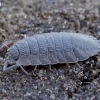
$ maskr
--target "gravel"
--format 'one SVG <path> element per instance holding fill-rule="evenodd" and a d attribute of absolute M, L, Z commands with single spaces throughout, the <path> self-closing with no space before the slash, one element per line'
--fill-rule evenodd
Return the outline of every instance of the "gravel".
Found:
<path fill-rule="evenodd" d="M 27 0 L 0 0 L 0 46 L 4 41 L 9 40 L 14 40 L 16 41 L 21 39 L 25 37 L 26 36 L 31 36 L 35 34 L 38 34 L 50 32 L 75 32 L 79 33 L 92 35 L 98 39 L 100 39 L 100 4 L 99 0 Z M 25 75 L 19 68 L 8 72 L 2 72 L 3 64 L 3 62 L 0 62 L 0 100 L 100 100 L 100 69 L 99 54 L 98 54 L 93 57 L 92 57 L 85 61 L 81 62 L 79 62 L 80 66 L 80 67 L 75 64 L 70 64 L 70 68 L 63 64 L 55 65 L 52 66 L 52 70 L 50 71 L 48 67 L 49 66 L 39 66 L 35 72 L 34 70 L 34 65 L 33 67 L 29 66 L 24 68 L 29 72 L 30 75 Z M 5 55 L 6 51 L 4 52 L 0 52 L 0 56 L 6 57 Z"/>

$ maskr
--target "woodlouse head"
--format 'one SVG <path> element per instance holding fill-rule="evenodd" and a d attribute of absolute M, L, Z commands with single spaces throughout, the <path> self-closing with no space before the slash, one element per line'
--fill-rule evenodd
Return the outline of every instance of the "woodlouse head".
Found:
<path fill-rule="evenodd" d="M 14 44 L 14 41 L 10 40 L 12 41 L 7 41 L 0 43 L 0 52 L 3 53 L 4 51 L 8 51 L 6 50 Z M 0 56 L 0 61 L 4 62 L 8 59 L 7 58 L 5 59 L 1 57 Z"/>
<path fill-rule="evenodd" d="M 8 59 L 11 61 L 9 62 L 16 63 L 17 59 L 18 61 L 19 56 L 19 52 L 16 46 L 14 45 L 10 47 L 7 51 Z"/>

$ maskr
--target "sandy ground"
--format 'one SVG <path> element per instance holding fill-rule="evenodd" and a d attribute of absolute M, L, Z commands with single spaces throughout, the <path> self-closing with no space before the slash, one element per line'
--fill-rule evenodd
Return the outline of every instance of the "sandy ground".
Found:
<path fill-rule="evenodd" d="M 30 36 L 36 34 L 46 33 L 53 32 L 73 32 L 92 35 L 98 39 L 100 39 L 100 4 L 99 0 L 0 0 L 0 41 L 1 43 L 7 40 L 16 40 L 16 41 L 21 39 L 25 36 Z M 79 62 L 80 66 L 79 68 L 76 64 L 71 64 L 69 69 L 66 65 L 53 65 L 52 67 L 52 71 L 49 70 L 48 66 L 39 66 L 37 70 L 38 71 L 34 71 L 34 67 L 26 67 L 26 70 L 31 74 L 27 76 L 20 69 L 20 68 L 4 73 L 2 72 L 3 64 L 4 63 L 0 63 L 0 100 L 100 100 L 100 63 L 97 58 L 97 56 L 94 56 L 87 60 L 82 62 Z M 5 52 L 0 52 L 1 56 L 5 57 Z"/>

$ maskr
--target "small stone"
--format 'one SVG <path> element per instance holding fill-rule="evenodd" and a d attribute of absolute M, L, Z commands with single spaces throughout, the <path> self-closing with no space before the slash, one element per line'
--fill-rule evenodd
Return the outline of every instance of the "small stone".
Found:
<path fill-rule="evenodd" d="M 6 94 L 7 93 L 5 89 L 3 87 L 2 92 L 4 94 Z"/>
<path fill-rule="evenodd" d="M 80 13 L 79 18 L 80 20 L 84 20 L 86 18 L 81 14 Z"/>
<path fill-rule="evenodd" d="M 34 89 L 37 89 L 37 86 L 34 86 Z"/>
<path fill-rule="evenodd" d="M 30 93 L 28 92 L 23 96 L 31 96 L 32 95 L 31 91 Z"/>
<path fill-rule="evenodd" d="M 87 76 L 84 76 L 84 79 L 87 79 Z"/>
<path fill-rule="evenodd" d="M 40 76 L 38 77 L 42 77 L 43 75 L 43 70 L 40 70 L 38 75 Z"/>
<path fill-rule="evenodd" d="M 54 100 L 55 100 L 55 95 L 53 94 L 51 94 L 50 98 Z"/>

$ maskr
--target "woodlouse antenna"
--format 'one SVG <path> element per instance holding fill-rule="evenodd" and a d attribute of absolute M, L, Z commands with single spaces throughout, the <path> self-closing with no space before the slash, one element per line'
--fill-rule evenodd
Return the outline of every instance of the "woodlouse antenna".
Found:
<path fill-rule="evenodd" d="M 3 51 L 4 49 L 8 50 L 8 48 L 12 46 L 14 43 L 14 41 L 10 40 L 12 41 L 6 41 L 2 43 L 0 47 L 0 51 Z"/>
<path fill-rule="evenodd" d="M 7 59 L 4 64 L 3 71 L 8 71 L 12 69 L 20 67 L 23 72 L 27 75 L 29 75 L 27 71 L 20 65 L 13 65 L 9 67 L 8 68 L 9 62 Z"/>

